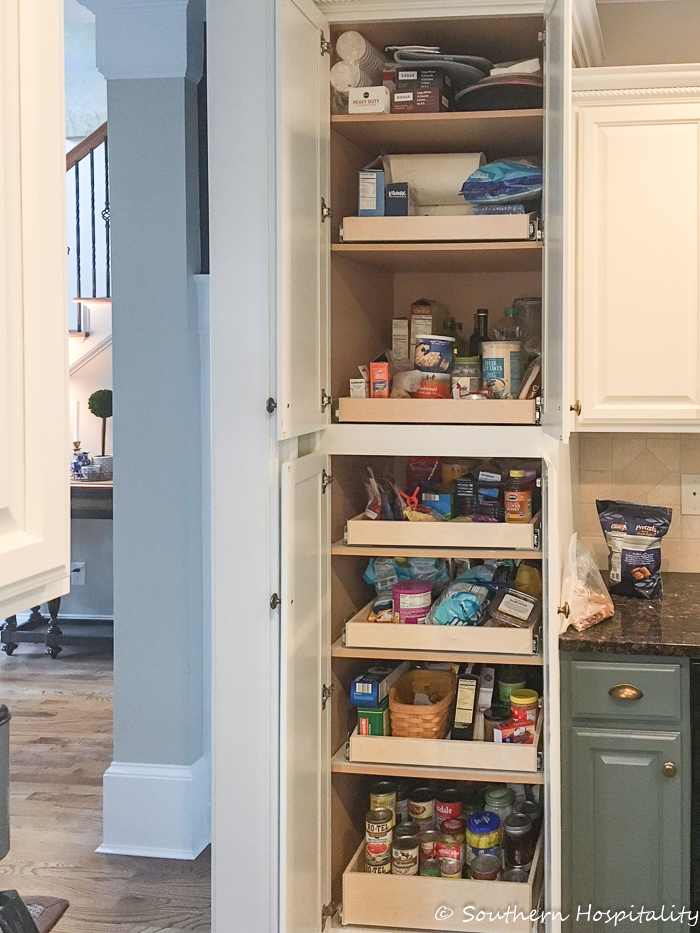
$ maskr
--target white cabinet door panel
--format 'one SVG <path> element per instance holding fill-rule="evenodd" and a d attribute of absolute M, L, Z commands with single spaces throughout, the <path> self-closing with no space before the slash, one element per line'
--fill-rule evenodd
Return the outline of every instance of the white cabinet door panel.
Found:
<path fill-rule="evenodd" d="M 3 0 L 0 13 L 0 337 L 0 619 L 69 591 L 69 466 L 65 192 L 65 139 L 63 100 L 63 12 L 60 0 Z"/>
<path fill-rule="evenodd" d="M 700 102 L 666 102 L 582 107 L 578 117 L 578 156 L 579 160 L 577 306 L 577 394 L 582 406 L 580 424 L 652 422 L 684 423 L 700 421 L 700 262 L 698 228 L 700 217 Z"/>
<path fill-rule="evenodd" d="M 328 618 L 329 528 L 328 493 L 322 492 L 322 475 L 328 464 L 326 455 L 313 455 L 282 465 L 281 502 L 282 526 L 281 549 L 281 730 L 280 753 L 281 784 L 280 801 L 282 929 L 287 933 L 313 933 L 321 928 L 321 906 L 330 901 L 329 857 L 329 729 L 330 705 L 322 710 L 322 686 L 330 683 Z"/>
<path fill-rule="evenodd" d="M 330 123 L 329 85 L 329 56 L 321 53 L 321 39 L 325 21 L 311 0 L 280 0 L 278 26 L 278 230 L 278 390 L 279 438 L 288 438 L 322 429 L 329 422 L 330 408 L 322 409 L 322 393 L 328 389 L 328 310 L 330 221 L 321 222 L 321 199 L 329 203 L 328 180 Z"/>

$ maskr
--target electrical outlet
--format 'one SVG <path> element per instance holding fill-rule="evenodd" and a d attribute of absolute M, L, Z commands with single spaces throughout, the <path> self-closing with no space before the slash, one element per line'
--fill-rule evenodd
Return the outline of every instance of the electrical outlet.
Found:
<path fill-rule="evenodd" d="M 700 515 L 700 475 L 681 475 L 681 513 L 689 515 Z"/>
<path fill-rule="evenodd" d="M 86 582 L 86 562 L 71 562 L 71 587 L 76 586 L 84 586 Z"/>

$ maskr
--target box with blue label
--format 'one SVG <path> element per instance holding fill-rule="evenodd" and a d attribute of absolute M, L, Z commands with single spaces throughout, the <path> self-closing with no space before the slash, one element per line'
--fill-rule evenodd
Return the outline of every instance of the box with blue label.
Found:
<path fill-rule="evenodd" d="M 415 209 L 414 202 L 411 196 L 410 186 L 406 183 L 387 183 L 385 186 L 385 216 L 407 216 L 415 214 Z"/>
<path fill-rule="evenodd" d="M 364 708 L 376 708 L 388 696 L 390 688 L 393 684 L 403 673 L 409 669 L 409 662 L 390 662 L 374 666 L 351 682 L 350 701 L 354 706 Z"/>
<path fill-rule="evenodd" d="M 385 216 L 385 174 L 381 157 L 372 162 L 359 172 L 358 197 L 358 216 L 362 217 Z"/>

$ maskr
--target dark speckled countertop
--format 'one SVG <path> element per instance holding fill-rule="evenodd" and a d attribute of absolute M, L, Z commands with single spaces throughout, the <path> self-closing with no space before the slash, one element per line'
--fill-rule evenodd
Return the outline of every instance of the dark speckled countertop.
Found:
<path fill-rule="evenodd" d="M 649 655 L 700 657 L 700 574 L 663 573 L 663 596 L 661 600 L 651 601 L 612 595 L 616 612 L 611 619 L 593 626 L 583 633 L 570 628 L 560 638 L 560 650 L 572 651 Z"/>

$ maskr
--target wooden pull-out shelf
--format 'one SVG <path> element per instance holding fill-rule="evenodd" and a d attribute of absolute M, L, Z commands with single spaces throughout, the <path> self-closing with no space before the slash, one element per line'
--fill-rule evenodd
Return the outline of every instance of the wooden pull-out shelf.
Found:
<path fill-rule="evenodd" d="M 408 738 L 396 736 L 360 736 L 355 729 L 349 740 L 349 761 L 354 762 L 369 762 L 379 764 L 412 765 L 507 772 L 516 771 L 534 773 L 538 772 L 538 754 L 542 730 L 543 716 L 541 711 L 533 744 L 498 744 L 493 742 L 440 739 Z"/>
<path fill-rule="evenodd" d="M 524 241 L 536 239 L 532 232 L 536 229 L 537 213 L 525 214 L 459 215 L 426 216 L 420 215 L 397 217 L 343 217 L 341 235 L 342 242 L 389 242 Z"/>
<path fill-rule="evenodd" d="M 421 522 L 370 520 L 357 516 L 348 520 L 346 526 L 346 542 L 349 546 L 358 545 L 374 545 L 396 547 L 487 548 L 533 549 L 535 545 L 535 532 L 539 527 L 541 517 L 539 512 L 530 523 L 496 523 L 451 521 Z"/>
<path fill-rule="evenodd" d="M 339 422 L 375 423 L 456 424 L 505 424 L 534 425 L 536 421 L 536 404 L 534 399 L 483 399 L 479 400 L 461 399 L 365 399 L 339 398 Z"/>
<path fill-rule="evenodd" d="M 516 655 L 534 655 L 533 628 L 520 628 L 485 626 L 449 626 L 418 624 L 372 623 L 367 621 L 372 604 L 369 603 L 345 624 L 345 646 L 351 648 L 368 648 L 399 649 L 417 651 L 421 650 Z"/>
<path fill-rule="evenodd" d="M 343 875 L 342 921 L 344 925 L 355 925 L 450 931 L 466 930 L 475 933 L 530 933 L 532 927 L 531 912 L 537 909 L 543 876 L 543 837 L 541 833 L 527 883 L 480 881 L 465 879 L 450 880 L 426 876 L 382 875 L 364 872 L 364 840 L 358 848 Z M 463 909 L 469 905 L 474 905 L 471 921 Z M 486 918 L 477 920 L 480 911 L 486 913 Z M 508 922 L 504 919 L 509 908 Z M 500 919 L 494 915 L 500 912 Z"/>
<path fill-rule="evenodd" d="M 348 243 L 332 244 L 330 254 L 385 271 L 396 272 L 453 272 L 458 273 L 485 272 L 537 272 L 542 270 L 542 241 L 529 241 L 493 242 L 424 243 L 420 242 L 402 243 Z"/>

